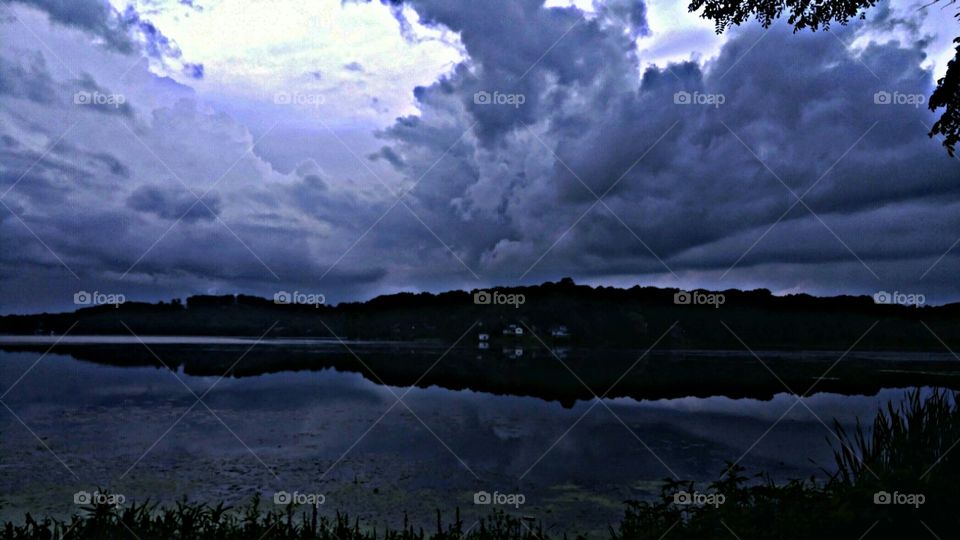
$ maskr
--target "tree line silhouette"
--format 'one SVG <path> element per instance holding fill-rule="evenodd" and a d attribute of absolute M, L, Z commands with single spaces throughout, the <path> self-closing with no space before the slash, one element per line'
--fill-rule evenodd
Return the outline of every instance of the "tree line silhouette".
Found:
<path fill-rule="evenodd" d="M 579 285 L 569 278 L 540 285 L 489 289 L 503 294 L 524 295 L 523 305 L 475 304 L 474 291 L 452 291 L 440 293 L 401 293 L 377 297 L 368 301 L 323 305 L 279 304 L 270 299 L 245 295 L 199 296 L 159 303 L 131 302 L 85 308 L 69 313 L 0 316 L 0 334 L 63 334 L 76 322 L 72 335 L 154 335 L 340 338 L 353 340 L 430 341 L 449 345 L 460 339 L 463 346 L 475 347 L 479 333 L 487 333 L 494 345 L 538 346 L 540 341 L 553 346 L 640 350 L 655 344 L 662 349 L 743 349 L 741 339 L 753 349 L 845 350 L 858 340 L 858 350 L 920 350 L 946 352 L 944 344 L 960 349 L 960 304 L 919 307 L 878 303 L 870 296 L 815 297 L 805 294 L 775 296 L 768 290 L 692 291 L 704 297 L 723 295 L 723 304 L 678 303 L 679 289 L 635 286 L 629 289 Z M 526 330 L 523 336 L 503 336 L 502 330 L 513 324 Z M 566 326 L 567 336 L 555 339 L 552 330 Z"/>

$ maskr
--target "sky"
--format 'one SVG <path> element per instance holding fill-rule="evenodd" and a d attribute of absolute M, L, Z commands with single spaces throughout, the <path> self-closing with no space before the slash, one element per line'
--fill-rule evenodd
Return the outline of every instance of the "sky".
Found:
<path fill-rule="evenodd" d="M 673 1 L 412 0 L 401 3 L 273 0 L 4 0 L 0 10 L 0 313 L 73 310 L 79 290 L 153 302 L 196 294 L 273 294 L 283 290 L 323 295 L 330 304 L 401 291 L 438 291 L 538 283 L 568 276 L 591 285 L 769 289 L 777 294 L 923 294 L 929 304 L 960 301 L 960 164 L 926 133 L 936 118 L 925 102 L 953 53 L 951 41 L 960 31 L 951 8 L 908 0 L 881 2 L 862 20 L 821 33 L 795 32 L 781 20 L 766 30 L 753 22 L 717 35 L 712 23 Z"/>

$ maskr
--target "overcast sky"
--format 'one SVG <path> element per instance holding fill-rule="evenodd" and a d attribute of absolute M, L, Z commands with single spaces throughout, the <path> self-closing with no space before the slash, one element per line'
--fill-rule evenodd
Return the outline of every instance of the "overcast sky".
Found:
<path fill-rule="evenodd" d="M 156 300 L 202 293 L 271 295 L 280 290 L 322 293 L 329 302 L 369 298 L 382 293 L 537 283 L 570 275 L 580 283 L 719 288 L 768 288 L 777 293 L 872 294 L 882 290 L 924 294 L 931 304 L 960 300 L 960 165 L 926 134 L 936 118 L 924 102 L 952 56 L 951 39 L 960 32 L 952 10 L 911 1 L 881 2 L 864 21 L 816 34 L 748 24 L 717 37 L 711 24 L 675 1 L 411 0 L 401 7 L 364 2 L 257 0 L 16 0 L 0 7 L 0 313 L 72 309 L 76 291 L 124 294 L 128 299 Z"/>

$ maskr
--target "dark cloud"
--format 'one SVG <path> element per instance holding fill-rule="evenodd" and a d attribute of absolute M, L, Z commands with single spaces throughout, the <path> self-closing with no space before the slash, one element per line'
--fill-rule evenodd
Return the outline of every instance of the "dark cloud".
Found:
<path fill-rule="evenodd" d="M 161 61 L 178 60 L 183 56 L 178 46 L 158 29 L 153 23 L 143 17 L 134 6 L 129 5 L 121 12 L 117 10 L 106 0 L 12 0 L 12 2 L 33 7 L 46 13 L 50 21 L 86 32 L 100 41 L 107 47 L 123 54 L 141 53 Z M 183 69 L 196 74 L 196 65 L 185 63 Z M 199 76 L 193 78 L 202 78 L 202 66 L 199 66 Z M 187 6 L 193 8 L 191 4 L 183 3 Z"/>
<path fill-rule="evenodd" d="M 21 53 L 14 59 L 0 57 L 0 94 L 20 98 L 47 105 L 62 101 L 64 95 L 74 105 L 84 106 L 98 112 L 129 117 L 133 116 L 133 110 L 123 94 L 111 91 L 100 86 L 90 74 L 83 73 L 78 80 L 66 84 L 55 83 L 48 70 L 45 58 L 39 51 Z"/>
<path fill-rule="evenodd" d="M 144 53 L 153 58 L 160 59 L 170 58 L 178 59 L 183 55 L 178 46 L 167 37 L 151 22 L 142 18 L 140 14 L 131 6 L 127 6 L 121 17 L 125 25 L 137 34 L 140 38 L 140 44 Z"/>
<path fill-rule="evenodd" d="M 590 20 L 569 8 L 544 9 L 539 2 L 503 2 L 491 9 L 503 17 L 482 16 L 479 6 L 426 0 L 409 2 L 428 23 L 459 31 L 470 58 L 443 80 L 415 92 L 422 114 L 401 119 L 382 133 L 393 153 L 406 158 L 396 169 L 414 178 L 429 170 L 416 189 L 412 206 L 480 273 L 514 279 L 532 265 L 531 281 L 570 274 L 586 276 L 696 274 L 709 281 L 736 264 L 730 285 L 752 269 L 791 264 L 808 272 L 804 284 L 821 290 L 878 286 L 874 273 L 886 279 L 911 275 L 914 286 L 940 287 L 932 281 L 918 285 L 920 276 L 960 235 L 960 224 L 943 216 L 943 207 L 960 199 L 960 170 L 925 135 L 932 118 L 923 106 L 877 103 L 877 95 L 897 95 L 912 99 L 930 95 L 932 74 L 923 68 L 923 43 L 872 43 L 858 56 L 842 45 L 853 40 L 861 27 L 838 29 L 831 34 L 794 34 L 782 24 L 767 31 L 751 26 L 733 32 L 717 58 L 704 66 L 692 62 L 649 68 L 636 80 L 640 62 L 628 39 L 639 27 L 643 8 L 614 2 Z M 526 96 L 520 106 L 475 101 L 480 90 Z M 846 267 L 860 268 L 855 280 L 831 282 L 830 274 Z M 910 228 L 891 224 L 937 222 L 934 228 Z M 675 103 L 685 98 L 714 104 Z M 802 205 L 791 192 L 805 195 Z"/>
<path fill-rule="evenodd" d="M 48 142 L 46 148 L 26 144 L 9 135 L 3 135 L 4 144 L 0 149 L 0 158 L 5 166 L 0 169 L 0 185 L 4 191 L 14 190 L 6 194 L 5 203 L 16 199 L 24 208 L 39 209 L 57 209 L 58 205 L 69 204 L 77 189 L 94 189 L 113 184 L 116 180 L 129 178 L 131 173 L 127 165 L 116 157 L 106 152 L 90 152 L 63 139 L 58 139 L 60 134 L 44 133 Z M 31 134 L 32 139 L 40 134 Z"/>
<path fill-rule="evenodd" d="M 388 146 L 384 146 L 378 151 L 370 154 L 367 158 L 374 160 L 383 159 L 399 170 L 403 168 L 404 164 L 403 160 L 393 149 Z"/>
<path fill-rule="evenodd" d="M 599 2 L 591 15 L 572 7 L 546 8 L 540 0 L 467 2 L 415 0 L 408 4 L 425 24 L 457 33 L 468 57 L 438 81 L 413 90 L 418 114 L 402 117 L 378 134 L 383 145 L 350 173 L 333 175 L 303 155 L 322 141 L 282 125 L 256 148 L 279 144 L 287 153 L 279 171 L 250 150 L 258 138 L 228 115 L 204 107 L 176 88 L 163 106 L 102 110 L 115 116 L 85 115 L 83 130 L 97 129 L 94 140 L 72 135 L 43 155 L 80 109 L 69 102 L 75 85 L 52 82 L 37 57 L 2 55 L 0 97 L 18 130 L 0 125 L 0 184 L 6 188 L 24 176 L 4 201 L 91 289 L 118 290 L 147 300 L 203 291 L 269 294 L 278 288 L 319 291 L 335 302 L 403 289 L 439 289 L 573 277 L 599 283 L 742 287 L 819 293 L 913 290 L 942 301 L 960 299 L 955 278 L 960 259 L 954 252 L 925 273 L 960 235 L 960 169 L 925 135 L 932 118 L 926 107 L 891 101 L 927 96 L 933 86 L 921 40 L 873 42 L 855 54 L 843 45 L 862 35 L 869 22 L 820 34 L 794 34 L 783 24 L 766 31 L 751 24 L 730 32 L 719 55 L 705 63 L 695 61 L 648 67 L 633 42 L 651 31 L 643 2 Z M 0 299 L 18 298 L 23 284 L 46 284 L 51 298 L 71 298 L 60 262 L 15 218 L 0 207 L 0 241 L 18 248 L 0 253 Z M 170 171 L 200 194 L 216 184 L 205 209 Z M 88 92 L 110 93 L 88 76 L 80 82 Z M 171 45 L 153 34 L 155 52 Z M 883 14 L 876 27 L 890 27 L 890 14 Z M 339 149 L 329 159 L 354 160 Z M 397 3 L 390 3 L 395 16 L 406 21 Z"/>
<path fill-rule="evenodd" d="M 26 52 L 13 61 L 0 57 L 0 93 L 16 97 L 28 99 L 40 103 L 49 103 L 53 101 L 55 94 L 54 83 L 48 72 L 43 54 L 36 52 Z"/>
<path fill-rule="evenodd" d="M 90 168 L 97 168 L 98 165 L 104 167 L 109 174 L 124 178 L 129 178 L 131 174 L 130 169 L 121 161 L 117 157 L 105 152 L 96 152 L 88 154 Z"/>
<path fill-rule="evenodd" d="M 634 40 L 638 37 L 650 35 L 650 30 L 647 19 L 647 7 L 645 2 L 640 0 L 610 0 L 597 6 L 599 10 L 599 16 L 609 18 L 613 24 L 625 29 Z"/>
<path fill-rule="evenodd" d="M 632 79 L 636 64 L 632 42 L 621 26 L 611 30 L 606 19 L 586 19 L 583 13 L 573 7 L 544 9 L 540 1 L 495 0 L 491 2 L 455 4 L 446 2 L 418 1 L 408 3 L 420 14 L 423 24 L 444 26 L 458 33 L 470 56 L 469 67 L 464 63 L 448 78 L 433 86 L 448 93 L 455 92 L 477 122 L 475 132 L 488 143 L 519 126 L 536 122 L 540 118 L 551 113 L 579 87 L 597 84 L 601 94 L 612 85 L 619 86 Z M 489 94 L 492 101 L 499 95 L 513 97 L 522 96 L 523 104 L 518 107 L 490 107 L 481 93 Z"/>
<path fill-rule="evenodd" d="M 130 53 L 136 51 L 136 45 L 129 35 L 130 23 L 105 0 L 13 0 L 14 2 L 32 6 L 45 12 L 51 21 L 85 31 L 100 38 L 110 47 L 122 53 Z"/>
<path fill-rule="evenodd" d="M 134 210 L 154 215 L 163 219 L 174 221 L 179 220 L 189 223 L 204 220 L 208 221 L 216 219 L 220 212 L 221 202 L 218 196 L 212 194 L 202 198 L 202 202 L 198 202 L 197 197 L 187 191 L 158 185 L 143 185 L 134 190 L 127 199 L 127 205 Z"/>
<path fill-rule="evenodd" d="M 183 68 L 183 73 L 189 77 L 193 79 L 203 79 L 205 72 L 203 64 L 184 63 Z"/>

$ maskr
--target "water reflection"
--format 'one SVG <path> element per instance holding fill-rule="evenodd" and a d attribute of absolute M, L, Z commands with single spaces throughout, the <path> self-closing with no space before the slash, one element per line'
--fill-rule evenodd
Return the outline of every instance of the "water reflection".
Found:
<path fill-rule="evenodd" d="M 468 390 L 393 387 L 375 384 L 360 374 L 333 370 L 282 372 L 240 378 L 176 374 L 162 368 L 97 365 L 50 353 L 37 364 L 37 353 L 0 353 L 0 384 L 11 412 L 0 413 L 0 503 L 4 519 L 22 519 L 22 512 L 68 514 L 74 491 L 106 486 L 134 500 L 172 501 L 185 495 L 194 500 L 246 501 L 257 490 L 268 496 L 278 490 L 325 493 L 325 513 L 341 508 L 379 525 L 400 523 L 406 510 L 414 520 L 432 523 L 436 507 L 450 513 L 459 505 L 467 520 L 477 513 L 472 494 L 480 490 L 525 494 L 526 504 L 521 511 L 563 528 L 573 524 L 599 530 L 619 519 L 624 499 L 648 496 L 658 490 L 660 480 L 671 477 L 708 481 L 716 478 L 730 460 L 780 477 L 807 477 L 831 466 L 830 433 L 824 425 L 835 418 L 850 428 L 857 417 L 869 421 L 880 403 L 901 398 L 904 390 L 883 390 L 873 396 L 812 395 L 799 407 L 794 396 L 782 392 L 769 400 L 698 397 L 640 401 L 625 397 L 603 400 L 579 400 L 568 407 L 533 397 L 499 396 Z"/>

